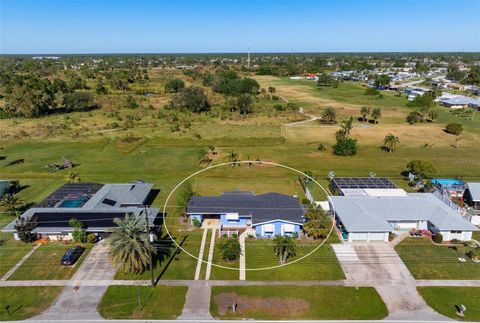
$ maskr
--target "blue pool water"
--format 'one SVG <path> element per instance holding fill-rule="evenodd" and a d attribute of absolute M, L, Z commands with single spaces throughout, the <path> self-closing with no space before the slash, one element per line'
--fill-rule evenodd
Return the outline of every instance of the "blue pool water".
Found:
<path fill-rule="evenodd" d="M 81 207 L 87 200 L 88 202 L 88 197 L 81 197 L 79 198 L 73 199 L 69 199 L 65 200 L 60 203 L 59 207 L 72 208 Z"/>
<path fill-rule="evenodd" d="M 433 179 L 430 181 L 434 184 L 438 184 L 437 183 L 443 186 L 459 185 L 463 185 L 464 183 L 464 182 L 457 179 Z"/>

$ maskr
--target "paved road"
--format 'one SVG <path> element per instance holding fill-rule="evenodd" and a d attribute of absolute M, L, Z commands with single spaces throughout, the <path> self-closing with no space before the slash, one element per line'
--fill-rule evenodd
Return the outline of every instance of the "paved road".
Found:
<path fill-rule="evenodd" d="M 409 271 L 393 248 L 387 244 L 383 243 L 360 243 L 353 244 L 353 248 L 368 273 L 369 279 L 385 303 L 389 311 L 388 319 L 411 319 L 434 320 L 444 321 L 449 319 L 434 311 L 429 307 L 418 293 L 416 289 L 415 281 Z M 399 284 L 389 284 L 389 281 L 396 282 L 402 282 Z"/>
<path fill-rule="evenodd" d="M 34 318 L 36 320 L 89 320 L 102 319 L 96 309 L 108 285 L 88 286 L 83 285 L 83 280 L 97 281 L 107 282 L 113 280 L 115 269 L 106 259 L 108 255 L 108 248 L 106 244 L 102 242 L 95 245 L 89 253 L 84 261 L 73 276 L 67 283 L 68 284 L 60 295 L 50 307 L 42 314 Z"/>
<path fill-rule="evenodd" d="M 94 322 L 105 323 L 109 322 L 116 323 L 172 323 L 191 323 L 195 322 L 202 323 L 218 323 L 220 320 L 210 319 L 179 319 L 175 320 L 59 320 L 54 322 L 59 323 L 75 323 Z M 409 322 L 422 323 L 451 323 L 451 320 L 439 321 L 417 320 L 412 320 L 408 321 L 402 320 L 387 320 L 389 321 L 381 320 L 365 320 L 361 321 L 343 320 L 299 320 L 293 322 L 298 323 L 350 323 L 354 322 L 365 323 L 405 323 Z M 242 321 L 236 320 L 221 320 L 222 323 L 238 323 Z M 257 320 L 252 322 L 261 323 L 271 323 L 276 321 Z M 31 320 L 31 322 L 45 323 L 46 321 L 35 320 Z M 16 321 L 19 322 L 25 322 L 23 321 Z"/>

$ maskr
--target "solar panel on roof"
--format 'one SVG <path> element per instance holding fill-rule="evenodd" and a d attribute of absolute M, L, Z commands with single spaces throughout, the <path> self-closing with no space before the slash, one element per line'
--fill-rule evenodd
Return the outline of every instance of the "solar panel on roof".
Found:
<path fill-rule="evenodd" d="M 115 205 L 117 202 L 113 200 L 106 198 L 101 202 L 104 204 L 112 206 L 116 206 Z"/>
<path fill-rule="evenodd" d="M 393 189 L 398 188 L 392 181 L 387 178 L 365 177 L 347 177 L 345 178 L 334 178 L 332 181 L 332 185 L 337 187 L 340 189 L 388 189 L 392 188 Z"/>

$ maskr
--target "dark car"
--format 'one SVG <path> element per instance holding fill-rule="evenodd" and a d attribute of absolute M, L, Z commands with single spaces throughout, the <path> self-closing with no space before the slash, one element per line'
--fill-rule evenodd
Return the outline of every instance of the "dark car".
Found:
<path fill-rule="evenodd" d="M 86 248 L 84 248 L 80 246 L 75 246 L 75 247 L 68 249 L 64 255 L 61 260 L 61 264 L 66 266 L 71 265 L 73 265 L 80 257 L 83 253 L 85 249 Z"/>

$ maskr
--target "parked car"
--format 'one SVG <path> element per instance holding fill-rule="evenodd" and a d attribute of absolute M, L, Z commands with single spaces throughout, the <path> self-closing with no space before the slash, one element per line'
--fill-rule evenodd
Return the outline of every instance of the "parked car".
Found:
<path fill-rule="evenodd" d="M 65 266 L 73 265 L 80 257 L 83 253 L 85 249 L 86 248 L 84 248 L 80 246 L 75 246 L 75 247 L 68 249 L 64 255 L 61 260 L 61 264 Z"/>

